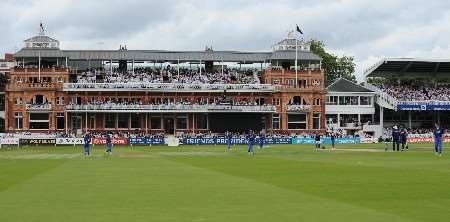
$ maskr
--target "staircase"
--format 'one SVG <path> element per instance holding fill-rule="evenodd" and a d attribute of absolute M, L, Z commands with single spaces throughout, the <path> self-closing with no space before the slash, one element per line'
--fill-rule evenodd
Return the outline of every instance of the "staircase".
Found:
<path fill-rule="evenodd" d="M 397 110 L 398 100 L 395 98 L 391 96 L 377 87 L 369 83 L 363 83 L 363 86 L 368 89 L 377 93 L 377 95 L 375 99 L 375 101 L 378 105 L 387 109 L 396 110 Z"/>

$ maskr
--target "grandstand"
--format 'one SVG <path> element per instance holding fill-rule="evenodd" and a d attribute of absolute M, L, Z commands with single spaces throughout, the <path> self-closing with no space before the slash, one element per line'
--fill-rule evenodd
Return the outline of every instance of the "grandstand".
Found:
<path fill-rule="evenodd" d="M 434 123 L 439 123 L 444 127 L 450 126 L 450 121 L 448 117 L 450 113 L 450 60 L 428 59 L 416 59 L 402 58 L 400 59 L 384 59 L 368 69 L 365 73 L 366 81 L 365 86 L 370 89 L 378 93 L 377 102 L 380 108 L 380 119 L 384 121 L 384 125 L 388 127 L 395 125 L 402 125 L 415 131 L 426 131 L 434 127 Z"/>
<path fill-rule="evenodd" d="M 128 50 L 125 46 L 120 46 L 118 50 L 61 50 L 58 40 L 48 37 L 43 31 L 38 35 L 24 41 L 25 46 L 14 55 L 17 66 L 11 69 L 6 88 L 6 131 L 10 133 L 28 132 L 43 133 L 64 133 L 76 136 L 86 132 L 99 131 L 176 134 L 191 133 L 222 133 L 226 131 L 243 132 L 250 130 L 286 134 L 325 131 L 324 76 L 321 66 L 321 58 L 311 52 L 308 42 L 290 36 L 272 46 L 272 51 L 264 52 L 216 51 L 209 47 L 201 51 Z M 299 46 L 296 54 L 295 46 Z"/>

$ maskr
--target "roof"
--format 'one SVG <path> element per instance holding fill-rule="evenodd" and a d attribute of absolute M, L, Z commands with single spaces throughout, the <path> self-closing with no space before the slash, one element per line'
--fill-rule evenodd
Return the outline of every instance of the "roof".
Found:
<path fill-rule="evenodd" d="M 326 91 L 329 92 L 357 92 L 362 93 L 360 92 L 368 93 L 373 92 L 373 91 L 366 88 L 343 78 L 340 78 L 326 88 Z"/>
<path fill-rule="evenodd" d="M 392 76 L 403 77 L 415 77 L 419 75 L 423 76 L 426 75 L 450 75 L 450 59 L 429 59 L 407 58 L 387 58 L 380 61 L 365 71 L 365 77 L 388 77 Z"/>
<path fill-rule="evenodd" d="M 72 60 L 117 60 L 166 61 L 201 61 L 213 61 L 236 62 L 240 61 L 255 62 L 262 62 L 270 60 L 295 60 L 295 51 L 258 52 L 223 51 L 175 51 L 153 50 L 69 50 L 47 49 L 39 49 L 23 48 L 13 56 L 17 58 L 25 57 L 38 57 L 39 50 L 41 53 L 41 57 L 67 57 Z M 322 59 L 312 52 L 300 51 L 298 54 L 298 60 L 320 61 Z"/>
<path fill-rule="evenodd" d="M 15 58 L 19 58 L 26 57 L 24 58 L 31 57 L 37 57 L 42 56 L 40 57 L 54 58 L 58 58 L 65 57 L 62 51 L 56 48 L 24 48 L 15 53 L 14 56 Z"/>
<path fill-rule="evenodd" d="M 293 38 L 289 38 L 285 39 L 277 43 L 276 45 L 296 45 L 296 42 L 295 41 L 297 40 L 297 44 L 300 45 L 305 43 L 304 41 L 300 40 Z"/>
<path fill-rule="evenodd" d="M 59 42 L 55 39 L 51 38 L 47 36 L 41 35 L 37 35 L 39 36 L 35 36 L 28 39 L 24 40 L 24 42 Z"/>

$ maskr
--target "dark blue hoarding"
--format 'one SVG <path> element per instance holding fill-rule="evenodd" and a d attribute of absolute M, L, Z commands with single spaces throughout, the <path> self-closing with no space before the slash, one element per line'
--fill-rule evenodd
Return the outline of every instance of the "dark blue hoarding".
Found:
<path fill-rule="evenodd" d="M 199 144 L 199 145 L 206 144 L 215 144 L 219 145 L 222 144 L 227 144 L 227 139 L 225 138 L 184 138 L 180 141 L 184 144 L 192 144 L 190 145 Z M 264 144 L 291 144 L 291 138 L 266 138 L 264 142 Z M 244 138 L 232 138 L 232 144 L 246 144 L 248 143 L 246 139 Z M 259 138 L 256 138 L 255 141 L 256 144 L 259 144 Z"/>

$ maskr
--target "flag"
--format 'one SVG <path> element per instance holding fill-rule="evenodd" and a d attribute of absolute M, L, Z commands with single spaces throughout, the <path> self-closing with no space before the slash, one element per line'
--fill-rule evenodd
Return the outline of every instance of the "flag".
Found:
<path fill-rule="evenodd" d="M 44 29 L 43 24 L 44 23 L 40 22 L 40 31 L 43 32 L 44 32 Z"/>
<path fill-rule="evenodd" d="M 300 29 L 298 25 L 296 25 L 296 30 L 301 34 L 303 34 L 302 30 Z"/>

